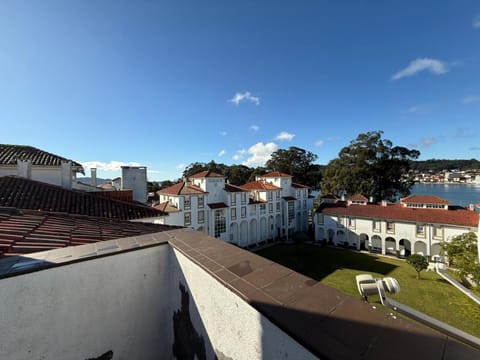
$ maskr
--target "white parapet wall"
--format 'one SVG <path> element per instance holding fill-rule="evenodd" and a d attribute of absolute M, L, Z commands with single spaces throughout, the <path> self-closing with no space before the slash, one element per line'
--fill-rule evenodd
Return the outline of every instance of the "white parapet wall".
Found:
<path fill-rule="evenodd" d="M 188 314 L 194 329 L 194 334 L 190 334 L 190 338 L 201 337 L 204 343 L 206 359 L 214 359 L 215 355 L 219 359 L 251 360 L 260 359 L 318 359 L 314 355 L 281 330 L 245 301 L 177 250 L 173 250 L 175 254 L 174 259 L 178 264 L 178 266 L 173 265 L 172 287 L 174 307 L 179 315 L 181 311 L 187 313 L 182 307 L 182 299 L 188 296 L 189 308 Z M 187 289 L 188 295 L 183 294 L 181 288 Z M 183 329 L 187 326 L 178 324 Z M 200 353 L 194 353 L 200 358 Z M 200 344 L 199 351 L 203 351 Z"/>
<path fill-rule="evenodd" d="M 158 359 L 171 352 L 172 335 L 171 326 L 171 309 L 168 270 L 170 246 L 163 245 L 65 265 L 0 280 L 0 360 L 58 359 L 71 360 L 96 358 L 112 350 L 114 359 Z"/>

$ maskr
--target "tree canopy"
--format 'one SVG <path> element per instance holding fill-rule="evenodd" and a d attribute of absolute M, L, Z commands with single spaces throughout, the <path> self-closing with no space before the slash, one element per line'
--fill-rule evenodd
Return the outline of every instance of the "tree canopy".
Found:
<path fill-rule="evenodd" d="M 280 149 L 271 154 L 271 158 L 266 162 L 265 167 L 268 171 L 276 171 L 286 173 L 292 176 L 294 181 L 314 188 L 319 186 L 321 178 L 321 166 L 314 163 L 318 156 L 312 152 L 296 147 L 290 147 L 288 150 Z"/>
<path fill-rule="evenodd" d="M 426 258 L 419 254 L 413 254 L 407 257 L 407 263 L 411 265 L 415 270 L 417 273 L 417 279 L 420 279 L 420 272 L 428 268 L 428 262 Z"/>
<path fill-rule="evenodd" d="M 407 196 L 414 184 L 413 177 L 409 175 L 410 161 L 418 158 L 421 153 L 417 150 L 411 150 L 407 148 L 393 145 L 390 140 L 382 139 L 383 131 L 374 131 L 361 134 L 347 146 L 341 149 L 337 158 L 330 161 L 324 171 L 322 186 L 322 194 L 338 194 L 343 191 L 350 195 L 361 194 L 368 197 L 372 197 L 377 201 L 385 199 L 394 201 L 398 195 Z"/>
<path fill-rule="evenodd" d="M 448 241 L 442 241 L 440 245 L 442 249 L 442 253 L 448 256 L 449 265 L 457 269 L 461 277 L 472 276 L 474 281 L 478 284 L 480 283 L 480 270 L 477 237 L 476 233 L 470 232 L 455 237 Z"/>

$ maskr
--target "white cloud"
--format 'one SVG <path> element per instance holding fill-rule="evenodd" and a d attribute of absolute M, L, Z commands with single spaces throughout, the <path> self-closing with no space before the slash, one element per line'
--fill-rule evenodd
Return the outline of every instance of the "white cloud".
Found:
<path fill-rule="evenodd" d="M 246 152 L 250 155 L 248 159 L 241 164 L 251 167 L 254 166 L 263 166 L 270 158 L 272 153 L 278 150 L 278 145 L 272 142 L 265 144 L 263 142 L 259 142 L 249 148 Z"/>
<path fill-rule="evenodd" d="M 94 161 L 90 161 L 88 162 L 83 162 L 82 165 L 85 169 L 88 169 L 95 168 L 100 171 L 120 171 L 122 166 L 141 166 L 139 163 L 135 162 L 131 162 L 111 161 L 107 163 L 108 162 Z"/>
<path fill-rule="evenodd" d="M 420 145 L 424 147 L 428 147 L 435 143 L 435 139 L 433 138 L 422 138 L 420 141 Z"/>
<path fill-rule="evenodd" d="M 461 101 L 465 104 L 467 104 L 480 103 L 480 95 L 470 95 L 466 97 Z"/>
<path fill-rule="evenodd" d="M 225 155 L 226 151 L 222 149 L 217 155 L 219 157 L 221 157 Z"/>
<path fill-rule="evenodd" d="M 432 109 L 430 104 L 419 104 L 417 105 L 415 105 L 403 111 L 405 113 L 411 113 L 409 114 L 418 113 L 430 113 Z"/>
<path fill-rule="evenodd" d="M 318 140 L 315 142 L 315 146 L 317 147 L 321 147 L 324 143 L 324 141 L 322 140 Z"/>
<path fill-rule="evenodd" d="M 232 158 L 234 161 L 238 161 L 242 159 L 243 159 L 244 155 L 246 154 L 246 150 L 245 149 L 241 149 L 239 150 L 238 150 Z"/>
<path fill-rule="evenodd" d="M 239 103 L 247 101 L 256 104 L 254 105 L 259 105 L 260 103 L 260 98 L 256 96 L 254 96 L 249 92 L 247 91 L 243 93 L 238 92 L 230 99 L 226 101 L 234 103 L 237 105 L 241 104 Z"/>
<path fill-rule="evenodd" d="M 291 141 L 295 136 L 295 134 L 288 133 L 288 132 L 283 131 L 277 135 L 275 139 L 281 141 Z"/>
<path fill-rule="evenodd" d="M 250 131 L 254 132 L 258 132 L 259 130 L 259 126 L 255 125 L 251 125 L 249 128 Z"/>
<path fill-rule="evenodd" d="M 409 65 L 405 68 L 393 75 L 391 79 L 396 80 L 406 77 L 412 76 L 419 72 L 425 71 L 429 71 L 434 74 L 438 75 L 446 73 L 448 71 L 447 67 L 444 62 L 434 59 L 425 58 L 421 59 L 412 60 Z"/>
<path fill-rule="evenodd" d="M 480 27 L 480 15 L 477 15 L 473 20 L 472 24 L 473 28 L 479 29 Z"/>
<path fill-rule="evenodd" d="M 225 131 L 221 131 L 220 134 L 222 136 L 226 136 L 227 134 L 227 132 Z"/>
<path fill-rule="evenodd" d="M 176 169 L 181 170 L 185 169 L 186 165 L 183 163 L 181 163 L 177 165 L 176 168 Z"/>

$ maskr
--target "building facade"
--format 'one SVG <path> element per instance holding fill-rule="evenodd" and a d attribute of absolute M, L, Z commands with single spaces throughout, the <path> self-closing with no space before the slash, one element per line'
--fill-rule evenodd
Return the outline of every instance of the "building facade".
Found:
<path fill-rule="evenodd" d="M 172 186 L 159 191 L 160 204 L 158 208 L 170 215 L 162 220 L 166 224 L 190 227 L 214 237 L 242 247 L 254 246 L 260 243 L 289 237 L 296 232 L 308 230 L 309 215 L 313 208 L 313 199 L 309 195 L 309 187 L 293 183 L 290 175 L 276 172 L 257 177 L 256 181 L 239 186 L 229 184 L 224 176 L 210 171 L 205 171 L 191 176 L 183 181 Z"/>
<path fill-rule="evenodd" d="M 399 203 L 388 203 L 384 200 L 380 203 L 370 203 L 367 198 L 360 195 L 356 195 L 345 201 L 330 197 L 323 199 L 314 216 L 315 236 L 315 241 L 326 241 L 331 244 L 360 250 L 362 249 L 380 253 L 404 256 L 415 253 L 430 257 L 440 256 L 440 242 L 449 240 L 456 236 L 469 232 L 479 233 L 479 214 L 472 208 L 466 208 L 449 205 L 448 201 L 434 196 L 411 196 L 401 199 Z"/>

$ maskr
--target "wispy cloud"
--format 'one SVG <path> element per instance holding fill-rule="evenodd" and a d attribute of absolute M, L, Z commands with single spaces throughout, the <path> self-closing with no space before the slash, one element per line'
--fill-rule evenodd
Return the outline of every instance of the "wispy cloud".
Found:
<path fill-rule="evenodd" d="M 454 137 L 457 138 L 463 139 L 466 138 L 473 138 L 477 136 L 477 131 L 473 129 L 467 128 L 457 128 Z"/>
<path fill-rule="evenodd" d="M 478 29 L 480 29 L 480 15 L 477 15 L 473 20 L 472 24 L 473 28 Z"/>
<path fill-rule="evenodd" d="M 480 103 L 480 95 L 470 95 L 468 96 L 467 96 L 461 101 L 465 104 L 467 104 Z"/>
<path fill-rule="evenodd" d="M 295 136 L 295 134 L 289 133 L 285 131 L 280 132 L 275 138 L 276 140 L 281 141 L 291 141 Z"/>
<path fill-rule="evenodd" d="M 220 135 L 224 137 L 225 136 L 227 136 L 227 132 L 226 131 L 222 131 L 221 130 Z"/>
<path fill-rule="evenodd" d="M 247 91 L 243 93 L 239 92 L 235 93 L 235 95 L 231 98 L 226 101 L 231 102 L 237 105 L 238 105 L 242 102 L 250 102 L 256 105 L 260 105 L 260 99 L 258 96 L 254 96 L 248 91 Z"/>
<path fill-rule="evenodd" d="M 405 77 L 409 77 L 414 75 L 417 73 L 424 71 L 428 71 L 434 74 L 439 75 L 444 74 L 448 71 L 447 67 L 445 63 L 439 60 L 426 58 L 418 59 L 411 61 L 409 65 L 392 76 L 390 80 L 397 80 Z"/>
<path fill-rule="evenodd" d="M 244 158 L 245 153 L 246 155 L 246 151 L 245 149 L 241 149 L 237 151 L 232 158 L 234 161 L 238 161 Z"/>
<path fill-rule="evenodd" d="M 421 113 L 425 114 L 426 113 L 430 113 L 432 110 L 432 106 L 429 104 L 419 104 L 417 105 L 412 106 L 409 108 L 404 110 L 403 112 L 406 113 L 413 114 L 417 113 Z"/>
<path fill-rule="evenodd" d="M 86 169 L 96 168 L 97 170 L 104 171 L 120 171 L 122 166 L 140 166 L 140 164 L 136 162 L 131 162 L 111 161 L 109 162 L 93 161 L 82 162 L 82 166 Z"/>
<path fill-rule="evenodd" d="M 177 165 L 176 168 L 176 169 L 181 170 L 185 169 L 186 165 L 183 163 L 181 163 Z"/>
<path fill-rule="evenodd" d="M 323 146 L 324 142 L 324 140 L 318 140 L 314 143 L 315 147 L 319 147 Z"/>
<path fill-rule="evenodd" d="M 222 149 L 217 155 L 219 157 L 221 157 L 225 155 L 226 151 Z"/>
<path fill-rule="evenodd" d="M 480 151 L 480 147 L 471 147 L 467 150 L 476 151 Z"/>
<path fill-rule="evenodd" d="M 422 138 L 420 141 L 420 146 L 424 147 L 428 147 L 432 145 L 436 142 L 436 139 L 434 138 Z"/>
<path fill-rule="evenodd" d="M 249 128 L 250 131 L 254 132 L 258 132 L 259 130 L 259 126 L 255 125 L 251 125 Z"/>
<path fill-rule="evenodd" d="M 252 167 L 253 166 L 263 166 L 270 158 L 272 153 L 278 150 L 278 145 L 272 142 L 264 144 L 263 142 L 259 142 L 249 148 L 245 153 L 249 155 L 248 159 L 241 163 L 244 165 Z"/>

